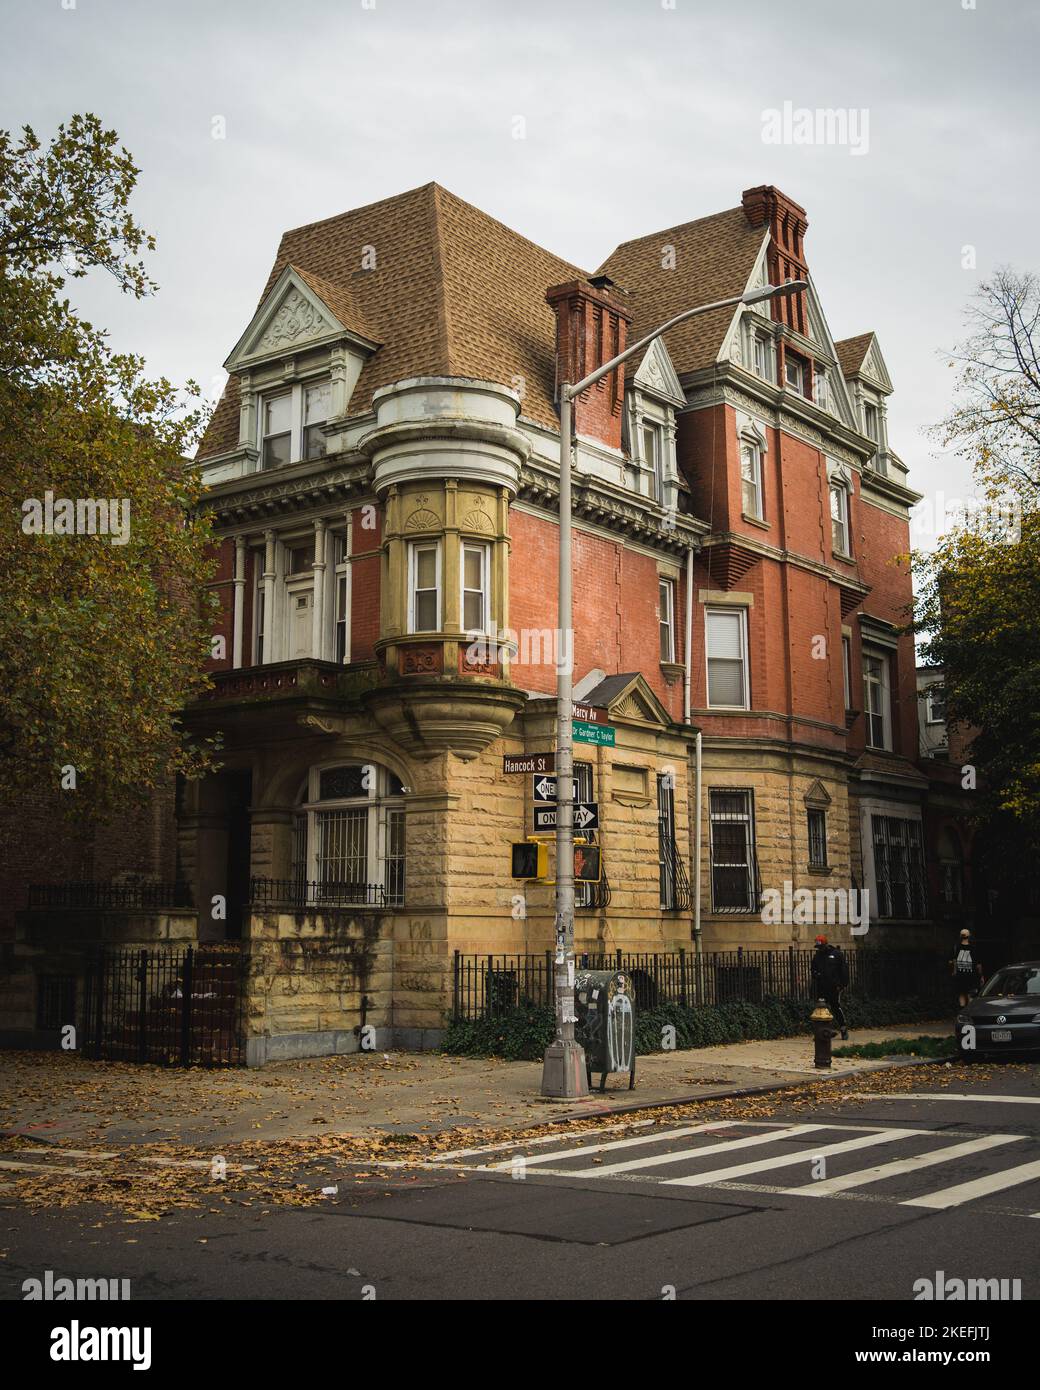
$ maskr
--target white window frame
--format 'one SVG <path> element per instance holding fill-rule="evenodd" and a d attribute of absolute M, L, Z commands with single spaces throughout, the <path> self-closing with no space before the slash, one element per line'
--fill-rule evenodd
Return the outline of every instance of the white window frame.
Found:
<path fill-rule="evenodd" d="M 743 433 L 739 438 L 740 452 L 741 501 L 742 514 L 760 520 L 764 520 L 763 472 L 763 450 L 760 440 Z M 751 454 L 754 478 L 749 479 L 745 477 L 743 469 L 745 449 Z M 746 505 L 745 484 L 753 485 L 757 507 L 753 510 Z"/>
<path fill-rule="evenodd" d="M 331 377 L 327 372 L 287 385 L 283 383 L 263 391 L 259 396 L 257 414 L 257 446 L 259 453 L 258 467 L 262 470 L 268 470 L 264 458 L 264 421 L 267 403 L 276 398 L 288 395 L 290 399 L 290 456 L 287 464 L 271 466 L 288 466 L 299 462 L 314 461 L 324 455 L 318 455 L 312 460 L 305 460 L 303 451 L 304 429 L 304 404 L 306 391 L 312 387 L 331 384 Z"/>
<path fill-rule="evenodd" d="M 750 709 L 750 678 L 748 652 L 748 624 L 746 607 L 705 606 L 705 674 L 706 680 L 705 691 L 706 707 L 710 709 Z M 739 619 L 741 646 L 742 703 L 736 705 L 716 703 L 711 701 L 710 678 L 711 660 L 731 660 L 731 658 L 713 658 L 710 653 L 710 644 L 711 618 L 716 615 L 734 615 Z"/>
<path fill-rule="evenodd" d="M 926 724 L 934 726 L 942 726 L 946 724 L 945 703 L 945 697 L 943 694 L 943 713 L 937 717 L 934 712 L 934 699 L 933 692 L 944 690 L 941 682 L 935 682 L 927 687 L 926 696 Z"/>
<path fill-rule="evenodd" d="M 459 620 L 460 631 L 485 635 L 490 631 L 491 609 L 491 546 L 487 543 L 463 541 L 460 545 L 459 600 L 460 605 Z M 481 593 L 484 620 L 482 625 L 476 628 L 471 628 L 465 624 L 465 598 L 467 593 Z M 479 553 L 481 557 L 481 590 L 468 589 L 466 585 L 465 568 L 466 553 L 471 551 Z"/>
<path fill-rule="evenodd" d="M 776 355 L 773 337 L 766 329 L 760 326 L 762 322 L 760 315 L 752 313 L 746 317 L 747 333 L 747 362 L 750 372 L 761 380 L 776 385 Z"/>
<path fill-rule="evenodd" d="M 829 491 L 828 501 L 831 525 L 831 540 L 832 554 L 852 558 L 851 541 L 851 513 L 848 488 L 842 483 L 832 480 L 829 484 Z M 841 516 L 835 517 L 833 509 L 833 500 L 834 496 L 839 496 Z M 835 528 L 840 524 L 844 545 L 840 546 L 836 543 Z"/>
<path fill-rule="evenodd" d="M 652 500 L 660 502 L 663 496 L 664 478 L 663 452 L 664 444 L 664 431 L 661 423 L 644 414 L 640 423 L 640 450 L 644 467 L 647 471 L 647 482 L 648 494 Z M 647 457 L 646 446 L 648 434 L 653 441 L 651 457 Z"/>
<path fill-rule="evenodd" d="M 330 566 L 332 581 L 330 610 L 332 617 L 332 660 L 337 660 L 338 637 L 341 619 L 339 602 L 340 580 L 344 582 L 344 611 L 342 617 L 344 636 L 344 648 L 341 664 L 349 664 L 351 657 L 352 566 L 350 562 L 349 533 L 330 533 L 326 543 L 331 545 L 333 562 Z M 336 559 L 340 541 L 344 544 L 342 558 Z"/>
<path fill-rule="evenodd" d="M 831 400 L 829 375 L 826 366 L 816 365 L 814 371 L 814 400 L 819 408 L 829 413 L 834 413 Z"/>
<path fill-rule="evenodd" d="M 404 813 L 404 793 L 390 790 L 390 770 L 380 764 L 370 764 L 376 774 L 367 792 L 355 797 L 320 800 L 321 773 L 345 766 L 366 766 L 358 763 L 345 763 L 341 760 L 313 767 L 309 772 L 307 784 L 307 800 L 297 808 L 297 816 L 306 817 L 306 879 L 310 882 L 319 882 L 320 818 L 323 813 L 360 810 L 367 811 L 365 849 L 365 884 L 388 888 L 390 859 L 407 859 L 407 839 L 401 856 L 390 854 L 389 821 L 391 813 Z M 389 901 L 393 905 L 401 905 L 405 894 L 404 873 L 401 869 L 401 893 Z M 320 907 L 320 893 L 315 902 Z"/>
<path fill-rule="evenodd" d="M 889 654 L 879 649 L 865 647 L 862 655 L 865 733 L 867 747 L 884 751 L 892 751 L 891 704 L 891 664 Z M 874 743 L 874 720 L 881 719 L 883 743 Z M 878 662 L 880 666 L 880 676 L 868 675 L 868 662 Z M 879 708 L 873 708 L 871 694 L 877 691 Z"/>
<path fill-rule="evenodd" d="M 806 396 L 807 374 L 809 365 L 806 359 L 795 353 L 784 353 L 784 388 L 794 390 L 801 396 Z M 792 365 L 797 368 L 798 376 L 798 384 L 792 383 L 788 378 L 788 370 Z"/>
<path fill-rule="evenodd" d="M 863 423 L 864 433 L 879 449 L 881 441 L 881 416 L 880 407 L 874 400 L 864 399 L 863 404 Z M 870 425 L 871 413 L 873 413 L 876 432 L 872 432 Z"/>
<path fill-rule="evenodd" d="M 661 652 L 660 661 L 670 663 L 675 663 L 675 581 L 669 578 L 659 577 L 659 599 L 658 604 L 660 645 L 665 649 Z"/>
<path fill-rule="evenodd" d="M 443 608 L 442 543 L 437 541 L 414 541 L 409 543 L 408 556 L 408 602 L 407 621 L 409 634 L 420 632 L 438 632 L 442 630 Z M 436 626 L 431 629 L 417 629 L 415 621 L 415 607 L 417 572 L 417 557 L 420 550 L 435 549 L 436 559 Z"/>

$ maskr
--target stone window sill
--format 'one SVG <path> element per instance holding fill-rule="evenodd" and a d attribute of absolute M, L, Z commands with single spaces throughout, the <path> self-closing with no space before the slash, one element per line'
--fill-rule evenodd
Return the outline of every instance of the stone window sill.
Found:
<path fill-rule="evenodd" d="M 742 512 L 741 515 L 743 521 L 765 531 L 769 531 L 771 528 L 770 524 L 762 518 L 758 517 Z"/>

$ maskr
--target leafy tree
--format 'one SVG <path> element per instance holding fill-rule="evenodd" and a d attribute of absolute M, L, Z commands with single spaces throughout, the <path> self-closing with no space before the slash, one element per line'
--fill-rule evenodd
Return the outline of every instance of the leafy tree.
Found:
<path fill-rule="evenodd" d="M 940 538 L 934 551 L 914 557 L 918 588 L 915 629 L 926 636 L 922 653 L 930 663 L 943 665 L 948 721 L 969 736 L 969 755 L 979 772 L 980 814 L 1000 831 L 989 839 L 1004 846 L 1011 863 L 1040 844 L 1040 645 L 1037 640 L 1040 611 L 1040 286 L 1035 276 L 1003 270 L 981 287 L 969 314 L 970 335 L 952 358 L 959 370 L 957 401 L 935 433 L 972 462 L 977 485 L 994 510 L 964 521 Z"/>
<path fill-rule="evenodd" d="M 4 523 L 0 529 L 0 796 L 66 791 L 62 798 L 77 814 L 110 810 L 167 783 L 175 772 L 198 773 L 212 750 L 190 744 L 176 712 L 203 684 L 213 618 L 199 596 L 211 570 L 209 525 L 195 510 L 199 482 L 187 461 L 206 419 L 195 383 L 178 390 L 167 379 L 148 380 L 142 357 L 114 352 L 104 331 L 78 317 L 65 294 L 67 282 L 97 271 L 109 273 L 122 292 L 140 298 L 155 291 L 140 257 L 155 244 L 134 220 L 129 204 L 139 171 L 113 132 L 90 114 L 73 116 L 45 148 L 29 126 L 17 138 L 0 131 L 0 494 Z M 129 521 L 124 544 L 120 534 L 59 534 L 66 520 L 61 498 L 77 504 L 116 500 L 112 531 Z M 54 532 L 39 534 L 48 491 L 53 495 Z M 85 505 L 77 522 L 104 524 L 97 508 Z"/>

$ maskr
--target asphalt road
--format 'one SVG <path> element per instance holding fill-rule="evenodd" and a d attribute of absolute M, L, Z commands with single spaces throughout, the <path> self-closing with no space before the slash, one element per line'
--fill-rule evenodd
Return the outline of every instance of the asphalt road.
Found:
<path fill-rule="evenodd" d="M 928 1086 L 929 1067 L 921 1069 L 918 1093 L 909 1098 L 879 1097 L 833 1109 L 778 1109 L 766 1120 L 614 1127 L 592 1134 L 440 1158 L 422 1168 L 384 1167 L 375 1183 L 355 1177 L 357 1166 L 320 1181 L 339 1188 L 321 1207 L 258 1210 L 214 1201 L 212 1211 L 175 1211 L 155 1222 L 134 1222 L 82 1206 L 30 1213 L 9 1203 L 0 1208 L 0 1298 L 22 1299 L 22 1282 L 48 1269 L 65 1276 L 129 1278 L 132 1300 L 171 1299 L 483 1299 L 912 1300 L 921 1279 L 1018 1279 L 1023 1301 L 1040 1295 L 1040 1067 L 982 1068 L 958 1096 Z"/>

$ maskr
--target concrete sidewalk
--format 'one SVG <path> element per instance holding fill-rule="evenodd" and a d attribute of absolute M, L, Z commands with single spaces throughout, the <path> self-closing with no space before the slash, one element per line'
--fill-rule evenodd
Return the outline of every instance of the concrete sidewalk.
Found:
<path fill-rule="evenodd" d="M 540 1097 L 541 1063 L 447 1057 L 436 1053 L 363 1054 L 274 1063 L 258 1070 L 186 1070 L 88 1061 L 75 1054 L 0 1052 L 0 1130 L 60 1144 L 187 1143 L 213 1145 L 268 1139 L 307 1138 L 318 1134 L 429 1133 L 456 1126 L 515 1127 L 598 1113 L 636 1102 L 641 1106 L 721 1096 L 750 1087 L 791 1084 L 879 1069 L 885 1062 L 838 1058 L 829 1072 L 814 1071 L 812 1038 L 804 1036 L 653 1055 L 638 1059 L 636 1089 L 629 1093 L 626 1076 L 609 1077 L 607 1092 L 577 1103 L 550 1102 Z M 854 1043 L 951 1034 L 951 1023 L 937 1022 L 858 1031 L 849 1040 Z"/>

